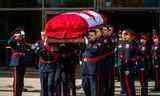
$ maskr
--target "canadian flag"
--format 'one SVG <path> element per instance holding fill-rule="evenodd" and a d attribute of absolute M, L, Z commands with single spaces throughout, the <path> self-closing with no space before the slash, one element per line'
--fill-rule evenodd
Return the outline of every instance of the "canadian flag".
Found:
<path fill-rule="evenodd" d="M 82 38 L 84 33 L 87 32 L 88 29 L 99 25 L 103 24 L 104 21 L 102 17 L 99 13 L 93 11 L 87 10 L 83 10 L 85 11 L 79 11 L 63 13 L 56 16 L 52 18 L 46 23 L 45 30 L 45 35 L 50 38 L 57 39 L 67 39 Z"/>

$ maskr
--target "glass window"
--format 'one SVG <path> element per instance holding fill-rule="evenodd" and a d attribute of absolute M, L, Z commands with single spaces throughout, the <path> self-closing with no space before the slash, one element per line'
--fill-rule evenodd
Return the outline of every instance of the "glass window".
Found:
<path fill-rule="evenodd" d="M 45 7 L 93 7 L 93 4 L 94 0 L 0 0 L 0 8 L 22 8 L 20 7 L 25 8 L 40 8 L 44 3 Z"/>
<path fill-rule="evenodd" d="M 159 7 L 160 5 L 160 0 L 105 0 L 105 3 L 104 3 L 106 7 Z"/>
<path fill-rule="evenodd" d="M 142 7 L 143 5 L 143 0 L 112 0 L 112 6 L 115 7 Z"/>
<path fill-rule="evenodd" d="M 160 0 L 144 0 L 144 6 L 147 7 L 159 7 L 160 5 Z"/>
<path fill-rule="evenodd" d="M 39 6 L 36 1 L 37 0 L 0 0 L 0 4 L 1 2 L 0 7 L 3 8 L 1 7 L 6 8 L 18 8 L 23 7 L 21 8 L 26 8 L 29 7 L 27 8 L 34 7 L 39 7 Z"/>
<path fill-rule="evenodd" d="M 45 2 L 45 6 L 48 7 L 93 7 L 93 1 L 95 0 L 46 0 Z M 41 2 L 41 3 L 38 4 L 42 4 L 42 3 L 42 0 L 38 0 L 36 1 Z"/>
<path fill-rule="evenodd" d="M 0 39 L 5 40 L 7 40 L 11 35 L 14 29 L 19 26 L 24 26 L 24 27 L 26 34 L 27 37 L 29 41 L 33 42 L 38 39 L 38 37 L 40 34 L 42 21 L 41 20 L 41 12 L 35 11 L 34 12 L 26 11 L 17 13 L 16 11 L 14 12 L 1 12 L 0 15 L 0 24 L 1 28 L 0 35 Z"/>
<path fill-rule="evenodd" d="M 6 19 L 4 14 L 0 13 L 0 24 L 1 28 L 0 35 L 0 40 L 4 40 L 6 38 L 6 34 L 7 34 L 5 31 L 5 27 L 6 23 L 7 23 L 5 19 Z"/>

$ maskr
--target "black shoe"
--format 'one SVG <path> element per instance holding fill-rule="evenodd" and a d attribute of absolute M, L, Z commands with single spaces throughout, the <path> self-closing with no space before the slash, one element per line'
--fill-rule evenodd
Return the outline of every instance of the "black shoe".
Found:
<path fill-rule="evenodd" d="M 25 92 L 28 92 L 28 89 L 27 88 L 23 88 L 24 93 Z"/>
<path fill-rule="evenodd" d="M 155 88 L 150 91 L 154 92 L 160 92 L 160 89 L 157 89 Z"/>

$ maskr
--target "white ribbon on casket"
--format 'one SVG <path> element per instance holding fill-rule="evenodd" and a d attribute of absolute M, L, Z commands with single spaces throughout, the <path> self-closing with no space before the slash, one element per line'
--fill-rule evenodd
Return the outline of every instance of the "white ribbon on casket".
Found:
<path fill-rule="evenodd" d="M 83 11 L 85 12 L 93 16 L 94 16 L 95 20 L 97 25 L 99 25 L 103 24 L 104 21 L 102 17 L 99 13 L 93 11 L 87 10 L 88 11 Z"/>
<path fill-rule="evenodd" d="M 97 13 L 93 11 L 84 11 L 84 12 L 82 11 L 82 12 L 68 12 L 68 13 L 64 13 L 64 14 L 74 14 L 79 16 L 84 19 L 87 23 L 88 24 L 88 28 L 96 27 L 95 26 L 100 25 L 103 23 L 103 19 L 100 14 Z M 92 16 L 89 16 L 88 14 L 92 15 Z M 85 12 L 86 12 L 86 13 Z"/>

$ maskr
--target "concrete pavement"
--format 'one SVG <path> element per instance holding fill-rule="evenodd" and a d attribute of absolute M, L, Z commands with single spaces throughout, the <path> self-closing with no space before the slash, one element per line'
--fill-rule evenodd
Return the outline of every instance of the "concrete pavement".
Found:
<path fill-rule="evenodd" d="M 39 80 L 37 71 L 33 69 L 29 69 L 28 71 L 27 69 L 27 72 L 25 76 L 24 82 L 24 87 L 28 89 L 28 91 L 27 92 L 23 92 L 23 96 L 40 96 L 40 80 Z M 13 79 L 11 75 L 11 72 L 8 70 L 4 70 L 6 71 L 1 71 L 0 74 L 0 96 L 12 96 L 12 91 L 13 91 L 12 87 L 12 83 Z M 84 96 L 84 94 L 81 84 L 81 79 L 76 79 L 76 83 L 77 89 L 76 88 L 77 94 L 77 96 Z M 150 81 L 149 83 L 149 92 L 150 96 L 160 96 L 160 93 L 154 93 L 150 91 L 152 88 L 153 90 L 154 82 Z M 120 90 L 120 83 L 117 81 L 115 81 L 115 96 L 119 96 Z M 140 86 L 139 82 L 136 81 L 136 91 L 137 96 L 140 94 Z"/>
<path fill-rule="evenodd" d="M 27 92 L 23 92 L 23 96 L 40 96 L 40 85 L 39 78 L 25 78 L 24 81 L 25 82 L 24 85 L 26 86 L 23 86 L 29 90 Z M 13 78 L 9 77 L 0 77 L 0 96 L 12 96 L 12 84 Z M 77 79 L 76 81 L 77 91 L 77 96 L 84 96 L 83 93 L 83 89 L 81 87 L 81 79 Z M 150 91 L 153 87 L 154 83 L 153 82 L 149 82 L 149 90 L 150 96 L 160 96 L 160 94 L 158 93 L 153 93 Z M 116 81 L 115 86 L 115 96 L 119 96 L 120 87 L 119 82 Z M 140 94 L 140 86 L 138 82 L 136 82 L 136 88 L 137 96 Z"/>

